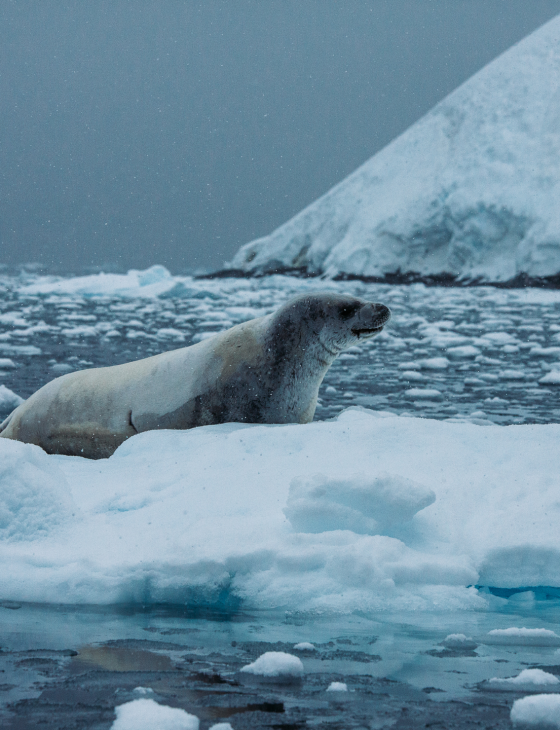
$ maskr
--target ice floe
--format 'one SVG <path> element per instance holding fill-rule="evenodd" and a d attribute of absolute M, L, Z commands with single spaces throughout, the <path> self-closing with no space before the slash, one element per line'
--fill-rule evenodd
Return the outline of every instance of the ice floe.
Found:
<path fill-rule="evenodd" d="M 240 671 L 251 674 L 266 677 L 272 677 L 297 678 L 302 676 L 304 669 L 303 663 L 299 657 L 283 652 L 276 652 L 272 651 L 263 654 L 250 664 L 242 667 Z"/>
<path fill-rule="evenodd" d="M 199 719 L 179 708 L 174 708 L 159 704 L 151 699 L 137 699 L 119 706 L 115 707 L 116 718 L 110 730 L 199 730 Z"/>
<path fill-rule="evenodd" d="M 560 695 L 543 694 L 539 695 L 529 696 L 514 701 L 510 716 L 512 722 L 516 725 L 543 728 L 560 728 Z"/>
<path fill-rule="evenodd" d="M 479 428 L 469 423 L 450 423 L 350 408 L 334 420 L 299 426 L 254 426 L 231 424 L 185 431 L 153 431 L 128 439 L 110 459 L 91 461 L 77 457 L 48 456 L 37 447 L 0 439 L 0 580 L 2 599 L 72 603 L 172 603 L 342 611 L 405 608 L 451 609 L 487 606 L 488 594 L 477 592 L 474 585 L 495 587 L 560 586 L 560 541 L 557 528 L 560 425 Z M 552 632 L 514 629 L 489 635 L 487 641 L 560 643 Z"/>

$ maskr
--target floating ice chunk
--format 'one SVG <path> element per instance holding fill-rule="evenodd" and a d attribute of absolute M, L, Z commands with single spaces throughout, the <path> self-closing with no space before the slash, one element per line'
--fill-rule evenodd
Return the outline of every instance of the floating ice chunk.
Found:
<path fill-rule="evenodd" d="M 474 358 L 478 355 L 480 355 L 480 349 L 477 348 L 471 345 L 461 346 L 448 348 L 446 352 L 448 357 L 454 360 L 463 359 L 469 359 Z"/>
<path fill-rule="evenodd" d="M 135 688 L 134 688 L 133 692 L 142 696 L 148 695 L 150 694 L 154 694 L 154 690 L 153 689 L 148 687 L 139 686 Z"/>
<path fill-rule="evenodd" d="M 536 686 L 549 686 L 554 687 L 560 684 L 560 680 L 554 675 L 537 668 L 533 669 L 523 669 L 520 674 L 514 677 L 502 678 L 490 678 L 489 683 L 496 685 L 502 685 L 516 687 L 521 686 L 525 687 Z"/>
<path fill-rule="evenodd" d="M 449 360 L 445 357 L 436 357 L 432 358 L 419 360 L 419 364 L 422 369 L 437 370 L 447 369 L 449 365 Z"/>
<path fill-rule="evenodd" d="M 544 348 L 539 346 L 532 346 L 529 352 L 530 356 L 546 357 L 551 356 L 556 356 L 560 354 L 560 347 L 555 346 L 549 347 Z"/>
<path fill-rule="evenodd" d="M 199 730 L 199 721 L 197 717 L 188 713 L 182 709 L 161 705 L 150 699 L 137 699 L 119 706 L 115 708 L 116 719 L 111 727 L 111 730 Z"/>
<path fill-rule="evenodd" d="M 333 386 L 330 386 L 330 385 L 326 387 L 325 392 L 325 393 L 330 395 L 335 394 L 337 393 L 337 389 Z"/>
<path fill-rule="evenodd" d="M 410 370 L 417 370 L 421 369 L 421 366 L 419 362 L 411 361 L 407 362 L 398 364 L 398 369 L 407 371 Z"/>
<path fill-rule="evenodd" d="M 422 381 L 426 380 L 426 376 L 423 375 L 419 372 L 415 370 L 406 370 L 401 373 L 401 378 L 406 380 L 413 381 Z"/>
<path fill-rule="evenodd" d="M 560 646 L 560 637 L 552 630 L 541 628 L 523 628 L 511 627 L 506 629 L 495 629 L 488 632 L 485 643 L 490 644 L 506 644 L 517 645 L 540 646 Z"/>
<path fill-rule="evenodd" d="M 252 663 L 241 668 L 241 672 L 262 676 L 271 677 L 302 677 L 304 668 L 300 658 L 284 652 L 266 652 Z"/>
<path fill-rule="evenodd" d="M 556 728 L 560 728 L 560 695 L 541 694 L 525 697 L 514 701 L 510 716 L 511 720 L 515 724 L 531 726 L 542 728 L 551 727 Z"/>
<path fill-rule="evenodd" d="M 433 399 L 438 399 L 442 396 L 441 392 L 435 389 L 427 389 L 414 388 L 405 390 L 404 394 L 410 398 L 426 400 Z"/>
<path fill-rule="evenodd" d="M 233 730 L 232 724 L 225 722 L 222 723 L 217 723 L 211 726 L 210 726 L 209 730 Z"/>
<path fill-rule="evenodd" d="M 410 521 L 415 514 L 435 501 L 435 495 L 431 489 L 398 475 L 382 474 L 375 479 L 360 473 L 345 479 L 337 479 L 318 474 L 309 477 L 296 478 L 291 481 L 289 496 L 284 511 L 295 530 L 300 532 L 319 533 L 334 530 L 347 529 L 360 534 L 376 534 L 391 525 Z"/>
<path fill-rule="evenodd" d="M 93 337 L 98 336 L 98 332 L 96 328 L 91 326 L 84 325 L 82 326 L 77 326 L 73 328 L 67 328 L 62 330 L 60 333 L 66 337 Z"/>
<path fill-rule="evenodd" d="M 0 412 L 6 412 L 11 411 L 24 402 L 24 399 L 22 398 L 2 384 L 0 387 Z"/>
<path fill-rule="evenodd" d="M 75 367 L 74 367 L 68 363 L 55 363 L 50 366 L 50 369 L 57 373 L 62 374 L 75 370 Z"/>
<path fill-rule="evenodd" d="M 42 354 L 42 350 L 38 347 L 31 345 L 11 345 L 0 341 L 0 353 L 10 355 L 14 355 L 29 356 L 38 355 Z"/>
<path fill-rule="evenodd" d="M 346 683 L 333 681 L 334 682 L 331 682 L 326 691 L 329 692 L 347 692 L 348 688 Z"/>
<path fill-rule="evenodd" d="M 5 358 L 0 358 L 0 369 L 4 370 L 16 368 L 16 364 L 11 359 Z"/>
<path fill-rule="evenodd" d="M 504 332 L 487 332 L 482 335 L 481 339 L 483 343 L 494 345 L 502 345 L 511 344 L 517 341 L 511 334 Z"/>
<path fill-rule="evenodd" d="M 2 459 L 0 461 L 0 539 L 13 541 L 28 540 L 37 540 L 46 536 L 57 526 L 69 520 L 77 511 L 72 499 L 69 485 L 63 473 L 41 448 L 36 446 L 3 439 Z"/>
<path fill-rule="evenodd" d="M 501 380 L 521 380 L 525 379 L 525 373 L 522 371 L 509 369 L 507 370 L 503 370 L 498 373 L 498 378 Z"/>
<path fill-rule="evenodd" d="M 174 328 L 162 328 L 156 331 L 156 337 L 159 339 L 171 339 L 181 341 L 185 341 L 185 336 L 183 332 Z"/>
<path fill-rule="evenodd" d="M 466 650 L 464 651 L 474 650 L 478 645 L 473 639 L 461 633 L 448 635 L 442 642 L 442 645 L 448 649 L 457 650 Z"/>
<path fill-rule="evenodd" d="M 308 642 L 300 642 L 296 644 L 293 646 L 294 650 L 303 651 L 314 651 L 317 649 L 316 648 L 312 643 Z"/>
<path fill-rule="evenodd" d="M 560 385 L 560 371 L 553 370 L 548 373 L 542 378 L 538 380 L 539 384 L 544 385 Z"/>

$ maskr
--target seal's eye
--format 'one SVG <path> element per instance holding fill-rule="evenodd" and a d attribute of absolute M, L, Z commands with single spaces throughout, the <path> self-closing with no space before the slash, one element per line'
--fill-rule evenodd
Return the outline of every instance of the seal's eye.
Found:
<path fill-rule="evenodd" d="M 360 307 L 360 304 L 347 304 L 339 306 L 339 315 L 342 320 L 346 320 L 354 316 Z"/>

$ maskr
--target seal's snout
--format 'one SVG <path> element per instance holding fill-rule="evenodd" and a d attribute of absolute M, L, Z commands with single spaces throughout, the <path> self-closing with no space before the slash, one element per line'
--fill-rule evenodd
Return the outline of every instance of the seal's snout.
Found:
<path fill-rule="evenodd" d="M 391 313 L 388 307 L 379 303 L 368 303 L 361 308 L 357 315 L 356 320 L 352 326 L 352 333 L 358 337 L 371 337 L 380 332 L 387 323 L 391 317 Z"/>

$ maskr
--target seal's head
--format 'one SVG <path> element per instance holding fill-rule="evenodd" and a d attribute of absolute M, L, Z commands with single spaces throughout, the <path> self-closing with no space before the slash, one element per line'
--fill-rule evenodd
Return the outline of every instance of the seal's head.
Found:
<path fill-rule="evenodd" d="M 299 295 L 287 303 L 276 315 L 278 325 L 292 341 L 297 337 L 302 347 L 308 347 L 315 343 L 335 357 L 342 351 L 364 339 L 371 339 L 380 333 L 391 317 L 390 309 L 383 304 L 370 302 L 348 295 L 341 295 L 329 293 Z"/>

